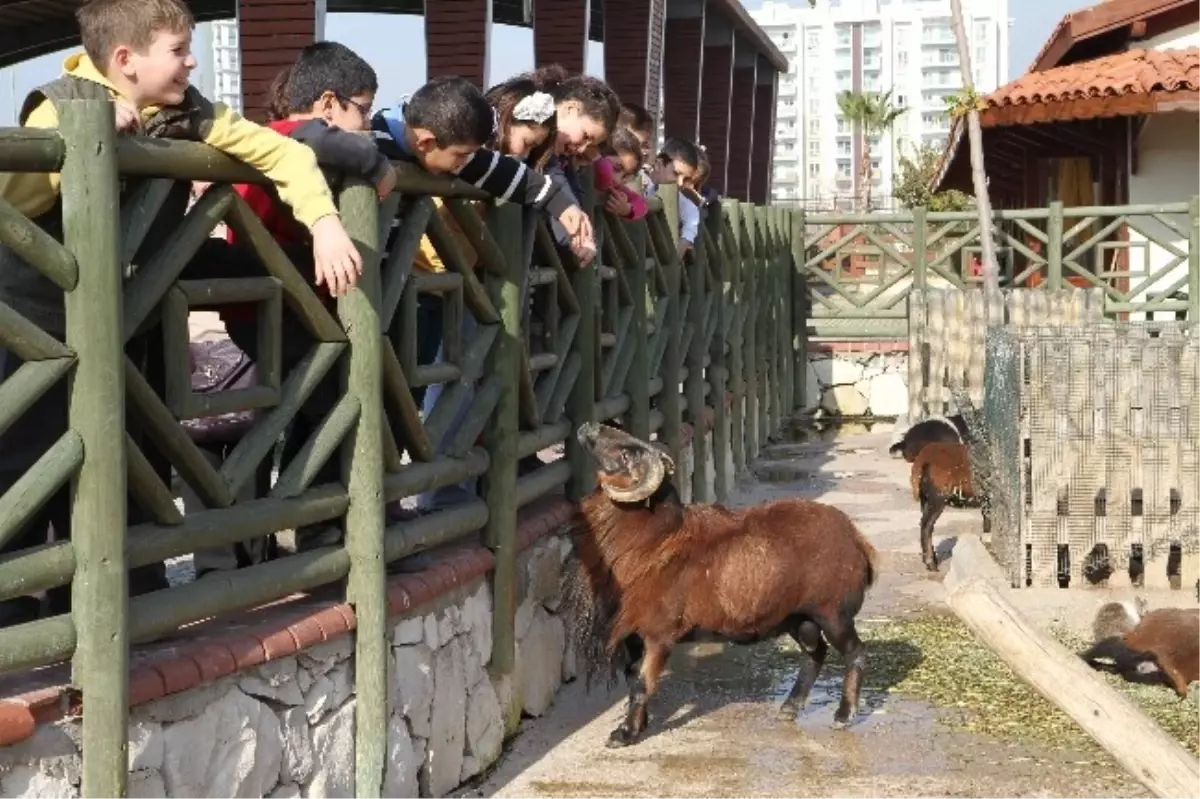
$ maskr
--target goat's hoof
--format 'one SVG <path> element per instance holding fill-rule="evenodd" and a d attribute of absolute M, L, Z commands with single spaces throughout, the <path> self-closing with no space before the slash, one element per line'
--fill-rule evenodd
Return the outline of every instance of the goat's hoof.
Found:
<path fill-rule="evenodd" d="M 927 570 L 931 572 L 937 572 L 939 568 L 939 565 L 936 559 L 931 560 L 925 560 L 924 564 Z"/>
<path fill-rule="evenodd" d="M 778 721 L 785 721 L 789 722 L 795 720 L 798 710 L 797 706 L 793 704 L 789 704 L 785 703 L 778 708 L 776 714 Z"/>
<path fill-rule="evenodd" d="M 636 742 L 636 735 L 632 733 L 623 727 L 619 727 L 611 733 L 605 746 L 610 749 L 627 747 Z"/>

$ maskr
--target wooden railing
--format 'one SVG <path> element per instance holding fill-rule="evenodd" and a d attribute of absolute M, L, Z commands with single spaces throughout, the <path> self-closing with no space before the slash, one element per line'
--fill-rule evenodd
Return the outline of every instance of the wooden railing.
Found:
<path fill-rule="evenodd" d="M 1051 289 L 1100 287 L 1105 293 L 1105 314 L 1120 318 L 1200 318 L 1200 197 L 1189 202 L 1105 207 L 1065 207 L 1057 201 L 1044 208 L 994 212 L 1001 287 Z M 804 232 L 802 276 L 807 285 L 808 333 L 814 336 L 881 338 L 905 338 L 908 330 L 907 298 L 914 289 L 978 287 L 983 281 L 978 269 L 980 224 L 976 213 L 914 211 L 863 215 L 834 215 L 797 212 Z"/>
<path fill-rule="evenodd" d="M 803 337 L 793 340 L 792 214 L 732 201 L 706 212 L 693 258 L 679 259 L 675 189 L 664 185 L 645 221 L 625 222 L 601 212 L 593 216 L 601 247 L 596 267 L 583 268 L 554 242 L 544 221 L 514 205 L 489 206 L 482 219 L 468 201 L 487 199 L 467 185 L 403 168 L 397 192 L 379 204 L 371 186 L 353 185 L 338 198 L 344 221 L 364 260 L 362 281 L 330 310 L 228 183 L 263 181 L 262 176 L 200 144 L 114 136 L 110 104 L 75 100 L 62 106 L 60 131 L 0 130 L 0 171 L 61 172 L 65 242 L 55 242 L 8 204 L 0 203 L 0 238 L 65 290 L 67 322 L 62 342 L 0 303 L 0 343 L 26 361 L 20 372 L 0 385 L 0 427 L 11 426 L 53 384 L 67 380 L 69 427 L 55 446 L 0 500 L 0 541 L 8 541 L 61 486 L 72 485 L 72 538 L 0 556 L 0 601 L 70 584 L 73 611 L 0 630 L 0 674 L 70 660 L 83 703 L 83 796 L 121 796 L 126 790 L 129 644 L 154 639 L 189 624 L 341 581 L 356 613 L 356 796 L 379 796 L 384 770 L 388 679 L 386 573 L 388 564 L 451 540 L 478 536 L 495 553 L 492 670 L 513 670 L 517 511 L 542 495 L 560 490 L 577 500 L 593 489 L 593 472 L 573 433 L 583 421 L 615 419 L 639 436 L 658 436 L 679 460 L 685 423 L 693 429 L 692 498 L 710 500 L 707 469 L 713 463 L 716 499 L 724 499 L 732 481 L 725 461 L 742 470 L 803 397 Z M 259 386 L 201 397 L 189 390 L 188 307 L 232 301 L 259 304 Z M 342 525 L 344 541 L 130 598 L 126 569 L 321 522 Z M 236 501 L 323 376 L 341 374 L 337 399 L 265 496 Z M 477 323 L 466 341 L 449 329 L 445 364 L 416 362 L 416 294 L 432 288 Z M 257 252 L 266 276 L 197 279 L 184 271 L 193 254 L 222 220 Z M 218 467 L 211 466 L 179 421 L 250 409 L 261 416 Z M 385 525 L 384 504 L 474 476 L 483 477 L 480 497 L 414 520 Z M 196 180 L 215 183 L 153 252 L 139 253 L 166 197 Z M 302 319 L 309 353 L 285 374 L 279 361 L 283 303 Z M 141 335 L 162 341 L 165 379 L 157 388 L 122 348 Z M 467 263 L 433 210 L 430 195 L 443 195 L 483 262 L 478 272 Z M 155 458 L 162 458 L 205 504 L 203 511 L 181 515 Z M 444 276 L 413 275 L 413 253 L 426 232 L 448 267 Z M 518 477 L 518 460 L 561 442 L 566 456 Z M 445 388 L 429 417 L 421 418 L 410 388 L 440 382 Z M 341 480 L 316 485 L 318 471 L 341 450 Z M 457 425 L 453 417 L 474 386 L 469 406 Z"/>

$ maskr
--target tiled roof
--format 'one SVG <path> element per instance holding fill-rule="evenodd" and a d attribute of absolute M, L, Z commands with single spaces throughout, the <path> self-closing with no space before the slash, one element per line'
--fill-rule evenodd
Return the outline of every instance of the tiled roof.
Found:
<path fill-rule="evenodd" d="M 1187 49 L 1154 51 L 1138 49 L 1040 72 L 1027 73 L 985 97 L 988 108 L 1023 105 L 1061 103 L 1076 100 L 1165 92 L 1200 91 L 1200 48 L 1192 47 Z"/>

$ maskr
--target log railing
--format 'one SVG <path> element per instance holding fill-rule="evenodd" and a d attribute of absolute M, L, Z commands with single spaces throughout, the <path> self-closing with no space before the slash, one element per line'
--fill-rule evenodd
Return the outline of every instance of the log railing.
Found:
<path fill-rule="evenodd" d="M 397 191 L 380 204 L 369 186 L 352 185 L 338 198 L 344 221 L 364 260 L 359 286 L 332 305 L 322 300 L 228 183 L 264 181 L 262 176 L 203 145 L 114 135 L 109 104 L 74 100 L 63 105 L 60 131 L 0 130 L 0 171 L 61 172 L 65 242 L 55 242 L 8 204 L 0 202 L 0 239 L 65 290 L 68 332 L 62 342 L 0 303 L 0 346 L 20 356 L 24 367 L 0 386 L 0 427 L 7 428 L 59 381 L 66 383 L 70 424 L 62 437 L 0 500 L 0 543 L 8 540 L 64 485 L 72 494 L 72 538 L 0 555 L 0 601 L 70 585 L 74 610 L 0 630 L 0 674 L 69 660 L 83 704 L 83 795 L 125 795 L 129 645 L 163 636 L 183 626 L 342 581 L 356 615 L 356 795 L 379 796 L 384 772 L 387 677 L 387 565 L 448 541 L 475 536 L 495 553 L 492 668 L 504 674 L 513 668 L 517 511 L 540 496 L 561 490 L 576 500 L 593 488 L 592 470 L 572 433 L 583 421 L 615 419 L 639 436 L 658 436 L 679 458 L 690 425 L 693 500 L 725 499 L 736 470 L 744 469 L 803 396 L 803 324 L 793 323 L 792 212 L 731 201 L 707 210 L 693 256 L 678 257 L 675 189 L 663 186 L 645 221 L 629 222 L 595 213 L 601 257 L 586 269 L 555 244 L 543 219 L 510 203 L 477 212 L 471 202 L 487 199 L 462 183 L 403 168 Z M 187 310 L 232 301 L 258 305 L 258 385 L 213 395 L 190 392 Z M 321 522 L 341 526 L 342 541 L 130 598 L 126 569 Z M 326 376 L 337 382 L 336 399 L 264 494 L 234 501 L 271 459 L 274 446 Z M 199 278 L 187 270 L 193 255 L 221 221 L 255 249 L 264 274 Z M 258 420 L 217 467 L 212 465 L 180 423 L 184 420 L 254 409 Z M 383 503 L 481 476 L 479 496 L 431 515 L 387 525 Z M 444 363 L 419 363 L 415 350 L 417 294 L 441 291 L 449 318 Z M 150 253 L 140 253 L 166 201 L 195 180 L 214 184 Z M 468 264 L 434 211 L 431 196 L 442 196 L 480 256 L 480 269 Z M 284 306 L 302 321 L 306 354 L 286 371 L 280 355 Z M 158 341 L 162 378 L 158 385 L 123 345 L 134 340 Z M 448 268 L 440 275 L 413 274 L 413 253 L 427 234 Z M 206 509 L 183 516 L 172 501 L 171 472 L 193 489 Z M 562 443 L 565 457 L 519 475 L 518 460 Z M 442 383 L 437 406 L 422 419 L 411 388 Z M 318 472 L 336 457 L 341 479 L 318 483 Z"/>

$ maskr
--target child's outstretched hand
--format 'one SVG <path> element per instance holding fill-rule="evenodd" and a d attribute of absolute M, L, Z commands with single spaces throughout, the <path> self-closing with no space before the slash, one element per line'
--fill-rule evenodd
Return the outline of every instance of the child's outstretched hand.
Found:
<path fill-rule="evenodd" d="M 390 166 L 376 184 L 378 196 L 381 201 L 387 198 L 395 189 L 397 182 L 397 174 L 394 166 Z"/>
<path fill-rule="evenodd" d="M 141 126 L 140 114 L 137 108 L 127 101 L 119 99 L 114 102 L 115 116 L 115 128 L 118 133 L 133 133 L 140 132 Z"/>
<path fill-rule="evenodd" d="M 336 297 L 341 296 L 351 287 L 355 285 L 362 271 L 362 260 L 360 254 L 346 232 L 338 216 L 330 214 L 319 219 L 312 227 L 314 261 L 317 287 L 324 284 L 331 295 Z"/>
<path fill-rule="evenodd" d="M 596 252 L 593 229 L 589 218 L 578 205 L 573 205 L 565 209 L 558 219 L 571 239 L 571 249 L 578 259 L 581 266 L 587 266 L 595 256 Z"/>

